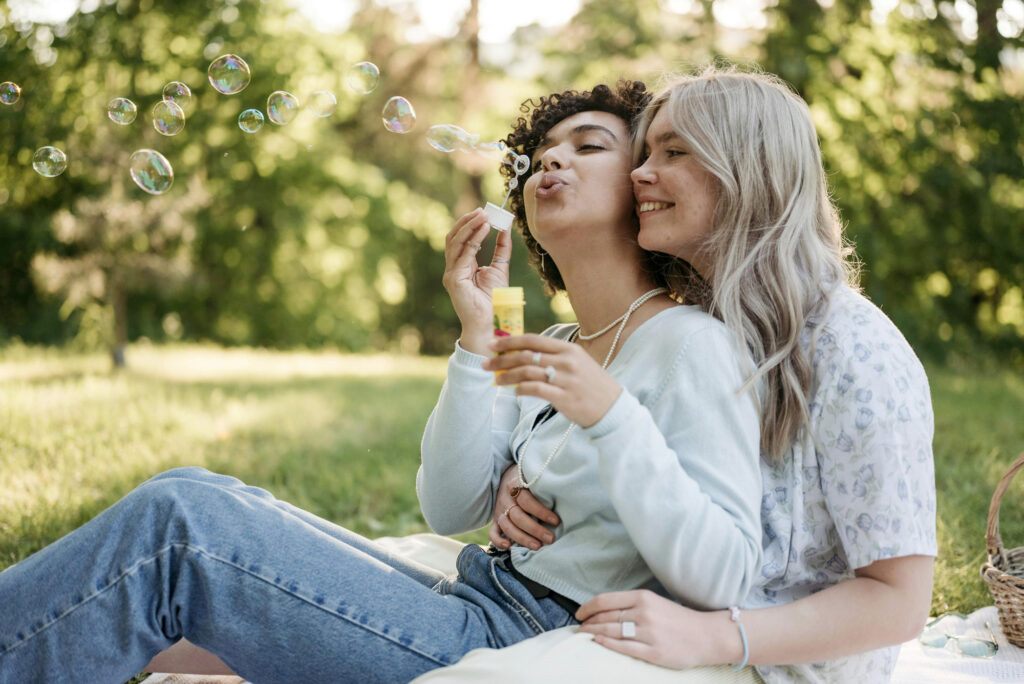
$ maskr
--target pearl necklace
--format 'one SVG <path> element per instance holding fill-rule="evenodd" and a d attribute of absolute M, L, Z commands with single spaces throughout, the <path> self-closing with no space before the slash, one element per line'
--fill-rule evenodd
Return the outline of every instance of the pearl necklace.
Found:
<path fill-rule="evenodd" d="M 618 322 L 619 326 L 610 348 L 602 364 L 602 369 L 607 369 L 625 327 L 631 315 L 648 300 L 668 291 L 665 287 L 650 290 L 634 300 L 625 313 L 604 330 L 587 337 L 579 335 L 579 326 L 570 337 L 570 343 L 578 338 L 585 340 L 592 339 L 607 331 Z M 518 484 L 510 488 L 510 495 L 514 500 L 523 489 L 529 489 L 537 482 L 564 445 L 572 431 L 577 427 L 576 423 L 571 422 L 554 449 L 549 455 L 536 475 L 527 483 L 522 466 L 522 455 L 516 462 L 517 468 Z M 525 455 L 536 430 L 531 430 L 524 445 L 518 453 Z M 551 415 L 554 409 L 549 405 L 541 424 Z"/>

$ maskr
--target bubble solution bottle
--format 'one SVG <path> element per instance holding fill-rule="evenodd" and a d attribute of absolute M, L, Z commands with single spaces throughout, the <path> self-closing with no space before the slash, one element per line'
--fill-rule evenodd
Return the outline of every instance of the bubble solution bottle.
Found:
<path fill-rule="evenodd" d="M 494 322 L 494 334 L 497 337 L 524 335 L 524 311 L 525 301 L 522 287 L 504 287 L 492 289 L 492 298 Z M 498 370 L 495 375 L 500 374 L 505 371 Z"/>

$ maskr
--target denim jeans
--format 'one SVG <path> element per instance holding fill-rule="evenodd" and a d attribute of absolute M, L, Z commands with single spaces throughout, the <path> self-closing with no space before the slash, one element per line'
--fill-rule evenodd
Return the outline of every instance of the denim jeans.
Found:
<path fill-rule="evenodd" d="M 536 599 L 478 545 L 468 545 L 458 557 L 458 576 L 447 577 L 431 569 L 391 555 L 364 538 L 274 498 L 268 492 L 198 468 L 182 468 L 153 477 L 85 525 L 0 574 L 0 684 L 79 682 L 120 684 L 142 669 L 153 656 L 184 637 L 221 657 L 238 674 L 257 683 L 409 681 L 424 672 L 457 662 L 470 649 L 502 647 L 576 621 L 551 599 Z"/>

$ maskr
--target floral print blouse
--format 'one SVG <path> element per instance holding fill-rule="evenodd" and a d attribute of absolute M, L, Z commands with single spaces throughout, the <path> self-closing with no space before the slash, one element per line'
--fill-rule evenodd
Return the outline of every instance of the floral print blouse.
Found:
<path fill-rule="evenodd" d="M 915 354 L 894 324 L 871 302 L 848 287 L 834 290 L 824 324 L 814 341 L 808 328 L 802 342 L 812 354 L 811 425 L 777 466 L 763 462 L 762 522 L 764 559 L 759 583 L 748 597 L 746 608 L 757 608 L 789 603 L 853 577 L 854 570 L 879 560 L 915 554 L 936 555 L 935 493 L 932 445 L 934 423 L 927 378 Z M 888 682 L 899 648 L 895 646 L 837 660 L 806 665 L 757 667 L 765 682 Z"/>

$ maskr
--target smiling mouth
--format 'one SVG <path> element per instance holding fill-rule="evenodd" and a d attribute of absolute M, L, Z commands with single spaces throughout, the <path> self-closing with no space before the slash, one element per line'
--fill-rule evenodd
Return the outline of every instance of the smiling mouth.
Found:
<path fill-rule="evenodd" d="M 675 205 L 671 203 L 659 202 L 654 202 L 646 201 L 648 202 L 643 202 L 638 205 L 638 214 L 642 214 L 667 209 Z"/>

